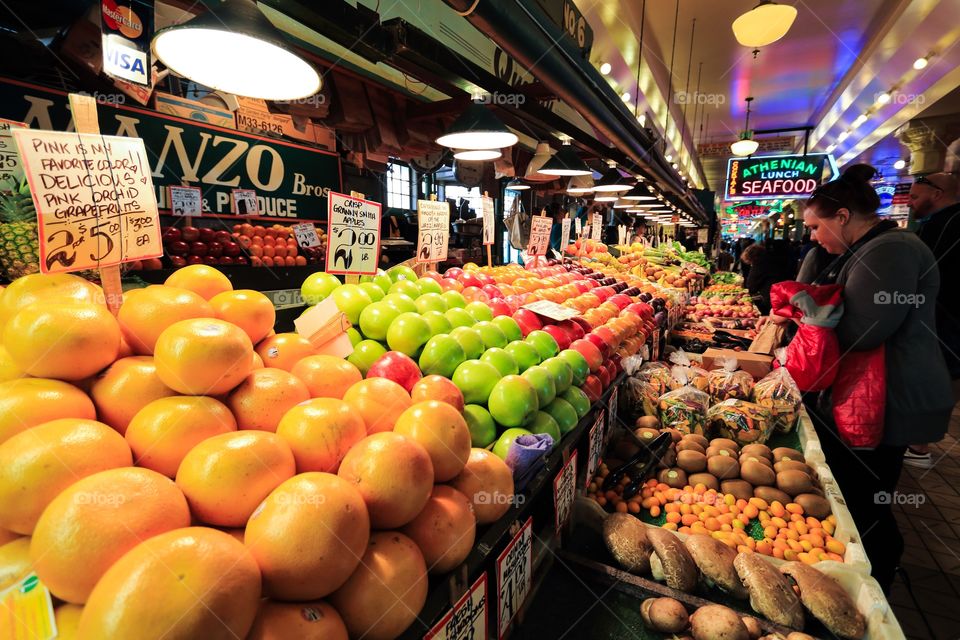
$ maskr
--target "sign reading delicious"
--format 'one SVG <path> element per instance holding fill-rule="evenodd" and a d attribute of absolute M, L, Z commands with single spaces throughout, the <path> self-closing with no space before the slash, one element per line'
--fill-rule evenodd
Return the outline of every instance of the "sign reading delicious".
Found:
<path fill-rule="evenodd" d="M 809 154 L 805 156 L 799 155 L 771 156 L 729 159 L 726 182 L 725 200 L 744 200 L 762 198 L 786 198 L 807 197 L 826 179 L 832 178 L 836 173 L 835 164 L 832 157 L 827 154 Z M 828 168 L 830 173 L 825 175 Z"/>

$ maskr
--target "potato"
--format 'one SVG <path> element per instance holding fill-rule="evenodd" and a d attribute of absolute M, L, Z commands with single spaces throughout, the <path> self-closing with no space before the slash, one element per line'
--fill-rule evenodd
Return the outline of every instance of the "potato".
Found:
<path fill-rule="evenodd" d="M 710 446 L 710 442 L 701 434 L 688 434 L 682 437 L 682 441 L 690 441 L 695 442 L 705 449 Z"/>
<path fill-rule="evenodd" d="M 717 477 L 710 473 L 696 473 L 688 476 L 688 484 L 695 487 L 698 484 L 703 484 L 708 489 L 713 489 L 718 492 L 720 486 Z"/>
<path fill-rule="evenodd" d="M 787 447 L 779 447 L 772 450 L 774 462 L 779 462 L 784 459 L 805 462 L 805 458 L 802 453 L 794 449 Z"/>
<path fill-rule="evenodd" d="M 705 449 L 698 443 L 694 441 L 690 440 L 682 440 L 676 444 L 676 450 L 678 453 L 682 451 L 696 451 L 702 454 L 705 454 Z"/>
<path fill-rule="evenodd" d="M 695 640 L 750 640 L 749 633 L 740 616 L 730 608 L 720 605 L 711 604 L 700 607 L 690 616 L 692 634 Z"/>
<path fill-rule="evenodd" d="M 787 470 L 776 473 L 776 485 L 778 489 L 792 496 L 811 492 L 815 487 L 811 477 L 802 471 L 791 470 Z"/>
<path fill-rule="evenodd" d="M 704 471 L 707 467 L 707 459 L 704 454 L 696 451 L 688 450 L 677 453 L 677 466 L 689 473 L 696 473 Z"/>
<path fill-rule="evenodd" d="M 672 598 L 666 597 L 654 598 L 647 609 L 651 628 L 662 633 L 677 633 L 686 629 L 689 623 L 689 616 L 683 604 Z"/>
<path fill-rule="evenodd" d="M 669 487 L 682 489 L 683 487 L 687 485 L 687 476 L 685 471 L 679 468 L 663 469 L 658 475 L 658 481 L 668 485 Z"/>
<path fill-rule="evenodd" d="M 814 476 L 814 472 L 812 468 L 804 462 L 793 460 L 784 459 L 774 464 L 773 467 L 777 472 L 789 470 L 795 470 L 804 472 L 812 477 Z"/>
<path fill-rule="evenodd" d="M 656 416 L 642 416 L 637 419 L 635 425 L 636 428 L 646 428 L 659 429 L 660 423 Z"/>
<path fill-rule="evenodd" d="M 771 486 L 755 486 L 754 491 L 755 496 L 762 499 L 768 503 L 772 503 L 773 501 L 777 501 L 784 505 L 785 505 L 792 501 L 790 496 L 776 488 Z"/>
<path fill-rule="evenodd" d="M 761 457 L 768 460 L 772 460 L 772 453 L 769 447 L 763 444 L 750 444 L 742 447 L 740 451 L 741 455 Z"/>
<path fill-rule="evenodd" d="M 739 479 L 733 480 L 725 480 L 721 482 L 721 491 L 725 494 L 732 494 L 737 500 L 741 499 L 748 500 L 754 496 L 754 487 L 747 481 Z"/>
<path fill-rule="evenodd" d="M 739 453 L 739 445 L 734 440 L 725 438 L 715 438 L 710 441 L 710 445 L 729 449 L 735 452 L 735 453 Z"/>
<path fill-rule="evenodd" d="M 804 493 L 795 496 L 794 502 L 802 507 L 805 515 L 811 516 L 819 520 L 821 520 L 829 516 L 831 512 L 831 508 L 829 503 L 825 498 L 809 493 Z"/>
<path fill-rule="evenodd" d="M 776 475 L 772 468 L 758 461 L 747 461 L 741 467 L 740 472 L 740 476 L 756 487 L 761 486 L 769 486 L 774 484 L 776 480 Z"/>
<path fill-rule="evenodd" d="M 751 616 L 743 616 L 741 619 L 749 634 L 751 639 L 755 640 L 763 634 L 763 631 L 758 620 Z"/>
<path fill-rule="evenodd" d="M 709 472 L 721 480 L 735 479 L 740 477 L 740 466 L 737 460 L 731 456 L 715 455 L 707 459 L 707 468 Z"/>

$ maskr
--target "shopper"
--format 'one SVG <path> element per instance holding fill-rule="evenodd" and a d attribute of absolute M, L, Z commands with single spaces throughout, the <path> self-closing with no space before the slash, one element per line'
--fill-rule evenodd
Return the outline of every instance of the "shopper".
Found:
<path fill-rule="evenodd" d="M 914 218 L 919 222 L 918 235 L 931 250 L 936 258 L 941 276 L 941 285 L 936 304 L 936 328 L 952 382 L 954 401 L 960 401 L 960 299 L 946 283 L 956 282 L 960 274 L 960 205 L 958 201 L 958 179 L 950 173 L 936 173 L 931 175 L 918 177 L 911 188 L 909 198 Z M 904 464 L 922 468 L 931 468 L 934 464 L 927 444 L 909 446 L 904 457 Z"/>
<path fill-rule="evenodd" d="M 789 264 L 789 258 L 783 246 L 771 243 L 769 247 L 755 243 L 746 248 L 741 256 L 741 261 L 750 267 L 745 282 L 745 286 L 754 298 L 755 302 L 762 314 L 768 314 L 771 308 L 770 297 L 770 288 L 774 283 L 791 279 L 795 276 Z"/>
<path fill-rule="evenodd" d="M 903 455 L 908 445 L 939 440 L 945 433 L 953 404 L 947 370 L 935 333 L 935 298 L 941 281 L 932 251 L 914 234 L 898 228 L 893 221 L 881 221 L 876 212 L 881 202 L 870 182 L 876 171 L 868 165 L 853 165 L 837 180 L 820 186 L 805 204 L 804 219 L 813 240 L 834 258 L 812 281 L 821 284 L 837 283 L 843 286 L 844 313 L 836 329 L 841 353 L 885 347 L 886 385 L 883 441 L 877 448 L 852 450 L 838 437 L 832 416 L 829 388 L 808 404 L 828 462 L 842 490 L 873 567 L 873 574 L 885 591 L 889 589 L 904 546 L 890 504 L 902 467 Z M 808 277 L 818 252 L 810 251 L 801 271 Z"/>

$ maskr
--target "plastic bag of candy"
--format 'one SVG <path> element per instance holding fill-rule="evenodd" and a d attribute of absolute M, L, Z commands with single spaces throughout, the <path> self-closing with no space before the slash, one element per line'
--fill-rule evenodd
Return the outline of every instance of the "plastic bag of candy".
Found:
<path fill-rule="evenodd" d="M 707 423 L 710 434 L 731 439 L 742 445 L 763 443 L 769 438 L 772 428 L 772 417 L 769 410 L 755 403 L 735 398 L 731 398 L 711 407 L 707 413 Z"/>
<path fill-rule="evenodd" d="M 752 396 L 753 402 L 769 410 L 773 421 L 773 428 L 784 433 L 789 432 L 795 428 L 802 403 L 802 393 L 794 380 L 785 367 L 777 367 L 754 385 Z"/>
<path fill-rule="evenodd" d="M 670 391 L 660 396 L 659 401 L 659 417 L 662 428 L 672 427 L 684 434 L 692 433 L 705 435 L 707 410 L 710 403 L 710 398 L 708 394 L 690 385 Z"/>
<path fill-rule="evenodd" d="M 658 415 L 658 401 L 661 395 L 677 386 L 670 373 L 670 368 L 663 362 L 648 362 L 641 365 L 627 381 L 628 400 L 634 408 L 639 410 L 644 415 Z"/>
<path fill-rule="evenodd" d="M 673 365 L 670 370 L 671 376 L 676 384 L 674 386 L 677 388 L 689 385 L 703 391 L 707 390 L 709 382 L 708 372 L 704 369 L 698 366 L 691 360 L 686 352 L 681 349 L 670 354 L 669 359 Z"/>
<path fill-rule="evenodd" d="M 719 403 L 731 398 L 746 400 L 750 398 L 754 383 L 753 378 L 748 372 L 737 369 L 738 364 L 736 358 L 730 357 L 726 358 L 719 358 L 715 361 L 721 366 L 709 372 L 708 377 L 708 391 L 714 403 Z"/>

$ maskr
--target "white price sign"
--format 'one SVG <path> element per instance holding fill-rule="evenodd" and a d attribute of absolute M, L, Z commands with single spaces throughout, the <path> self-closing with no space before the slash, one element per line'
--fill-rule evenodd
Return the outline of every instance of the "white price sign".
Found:
<path fill-rule="evenodd" d="M 422 200 L 417 203 L 418 217 L 418 234 L 417 263 L 434 263 L 446 260 L 448 251 L 450 210 L 448 202 Z"/>
<path fill-rule="evenodd" d="M 19 184 L 25 176 L 17 147 L 11 132 L 12 128 L 27 128 L 24 123 L 0 118 L 0 189 L 8 180 Z"/>
<path fill-rule="evenodd" d="M 487 640 L 487 575 L 485 571 L 480 577 L 470 588 L 455 604 L 451 610 L 425 635 L 424 640 Z"/>
<path fill-rule="evenodd" d="M 705 228 L 701 228 L 703 229 L 698 229 L 697 234 L 697 240 L 698 244 L 706 244 L 708 241 L 708 236 L 709 230 Z"/>
<path fill-rule="evenodd" d="M 259 215 L 259 210 L 258 203 L 255 190 L 249 189 L 235 189 L 231 190 L 232 210 L 234 215 Z"/>
<path fill-rule="evenodd" d="M 591 223 L 591 239 L 598 242 L 601 241 L 603 224 L 601 213 L 593 213 Z"/>
<path fill-rule="evenodd" d="M 554 479 L 555 522 L 556 530 L 560 531 L 570 515 L 575 497 L 575 490 L 577 467 L 577 452 L 574 448 L 569 459 Z"/>
<path fill-rule="evenodd" d="M 618 225 L 617 232 L 618 230 L 618 244 L 622 246 L 626 244 L 627 234 L 627 230 L 625 225 Z"/>
<path fill-rule="evenodd" d="M 313 223 L 300 223 L 292 227 L 298 246 L 306 248 L 316 247 L 321 245 L 321 241 Z"/>
<path fill-rule="evenodd" d="M 198 187 L 174 186 L 169 186 L 170 206 L 171 213 L 175 216 L 202 216 L 202 190 Z"/>
<path fill-rule="evenodd" d="M 482 241 L 484 245 L 491 245 L 495 243 L 495 219 L 493 199 L 484 195 L 481 199 L 482 208 L 483 230 L 483 239 Z"/>
<path fill-rule="evenodd" d="M 549 246 L 550 235 L 553 223 L 552 218 L 545 216 L 534 216 L 531 220 L 531 225 L 530 236 L 527 251 L 528 255 L 533 257 L 546 255 L 546 252 Z"/>
<path fill-rule="evenodd" d="M 580 236 L 582 234 L 583 230 L 582 223 L 581 219 L 578 217 L 576 218 L 575 219 L 575 229 L 576 235 Z"/>
<path fill-rule="evenodd" d="M 580 315 L 580 313 L 575 309 L 561 305 L 555 302 L 546 300 L 539 300 L 522 306 L 526 309 L 555 321 L 563 321 Z"/>
<path fill-rule="evenodd" d="M 504 638 L 512 620 L 523 604 L 530 590 L 532 577 L 532 517 L 530 517 L 514 537 L 497 559 L 498 625 L 498 638 Z"/>
<path fill-rule="evenodd" d="M 606 434 L 604 439 L 605 443 L 609 440 L 609 436 L 613 433 L 614 426 L 616 425 L 618 410 L 618 388 L 614 387 L 608 398 L 607 407 L 607 425 Z"/>
<path fill-rule="evenodd" d="M 331 192 L 328 198 L 328 234 L 326 269 L 327 273 L 358 275 L 376 275 L 380 250 L 381 204 L 371 201 L 342 194 Z"/>
<path fill-rule="evenodd" d="M 561 250 L 565 249 L 570 243 L 570 238 L 571 222 L 570 218 L 566 217 L 562 220 L 561 235 Z"/>
<path fill-rule="evenodd" d="M 599 466 L 602 455 L 604 436 L 604 410 L 600 409 L 594 423 L 589 432 L 589 440 L 588 459 L 586 473 L 586 486 L 588 486 L 596 473 Z"/>

